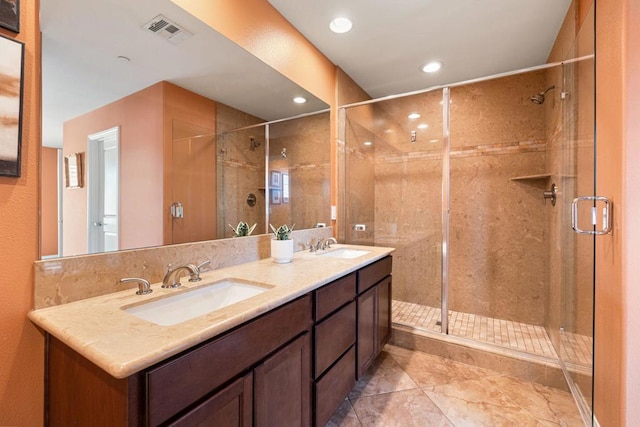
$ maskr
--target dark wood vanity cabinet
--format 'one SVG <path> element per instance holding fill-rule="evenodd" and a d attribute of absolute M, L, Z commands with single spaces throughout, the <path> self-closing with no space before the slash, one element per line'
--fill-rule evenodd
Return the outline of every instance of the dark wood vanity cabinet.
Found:
<path fill-rule="evenodd" d="M 124 379 L 116 379 L 52 336 L 47 336 L 46 420 L 48 426 L 243 426 L 324 426 L 354 385 L 357 377 L 375 358 L 390 335 L 391 258 L 387 257 L 239 326 L 232 330 Z"/>
<path fill-rule="evenodd" d="M 359 270 L 357 274 L 358 293 L 357 302 L 358 321 L 357 326 L 357 350 L 356 354 L 357 360 L 356 376 L 358 380 L 378 355 L 391 336 L 391 280 L 392 258 L 389 256 Z"/>
<path fill-rule="evenodd" d="M 274 425 L 273 419 L 292 420 L 290 425 L 311 426 L 311 401 L 312 395 L 311 360 L 312 295 L 306 295 L 191 349 L 125 379 L 115 379 L 55 338 L 50 338 L 48 357 L 48 426 L 87 426 L 98 427 L 175 425 L 180 426 L 261 426 Z"/>
<path fill-rule="evenodd" d="M 314 425 L 320 427 L 325 425 L 333 413 L 348 394 L 355 384 L 355 352 L 357 316 L 355 299 L 356 295 L 356 273 L 352 273 L 325 286 L 315 291 L 315 315 L 314 338 L 315 342 L 314 367 Z"/>

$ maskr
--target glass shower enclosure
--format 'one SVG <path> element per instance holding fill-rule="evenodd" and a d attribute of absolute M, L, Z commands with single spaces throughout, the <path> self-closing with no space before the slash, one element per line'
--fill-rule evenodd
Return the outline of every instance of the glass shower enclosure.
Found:
<path fill-rule="evenodd" d="M 341 122 L 339 172 L 343 179 L 340 238 L 347 243 L 394 247 L 393 284 L 393 323 L 433 336 L 445 334 L 463 344 L 481 343 L 482 348 L 509 353 L 514 357 L 560 364 L 586 421 L 591 417 L 593 310 L 593 236 L 575 234 L 570 225 L 572 200 L 579 195 L 593 195 L 593 56 L 578 59 L 376 101 L 368 101 L 344 107 L 340 112 Z"/>

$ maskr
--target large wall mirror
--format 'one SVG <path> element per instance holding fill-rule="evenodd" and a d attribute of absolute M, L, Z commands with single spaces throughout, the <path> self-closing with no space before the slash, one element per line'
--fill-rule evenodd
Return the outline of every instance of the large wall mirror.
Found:
<path fill-rule="evenodd" d="M 297 230 L 329 223 L 329 153 L 330 131 L 327 105 L 168 0 L 41 0 L 43 88 L 42 257 L 64 256 L 230 237 L 237 222 L 257 223 L 254 234 L 267 233 L 267 223 L 295 223 Z M 68 186 L 68 173 L 80 173 L 85 180 Z M 72 157 L 80 160 L 70 172 L 67 160 Z M 303 105 L 292 102 L 297 95 L 308 99 Z"/>

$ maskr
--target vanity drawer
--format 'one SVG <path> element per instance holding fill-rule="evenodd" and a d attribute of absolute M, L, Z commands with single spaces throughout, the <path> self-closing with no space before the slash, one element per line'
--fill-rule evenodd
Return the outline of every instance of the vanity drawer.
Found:
<path fill-rule="evenodd" d="M 316 382 L 314 387 L 315 411 L 315 426 L 325 426 L 328 421 L 344 399 L 349 393 L 355 384 L 355 348 L 352 347 L 320 380 Z"/>
<path fill-rule="evenodd" d="M 311 296 L 307 295 L 244 325 L 233 331 L 182 355 L 162 365 L 147 371 L 146 376 L 148 394 L 147 399 L 147 417 L 149 426 L 160 424 L 253 365 L 301 333 L 310 329 L 312 310 Z"/>
<path fill-rule="evenodd" d="M 357 289 L 358 295 L 365 291 L 385 277 L 391 274 L 392 270 L 392 256 L 388 256 L 380 260 L 363 268 L 358 271 Z"/>
<path fill-rule="evenodd" d="M 315 291 L 315 320 L 319 321 L 355 297 L 356 285 L 356 273 L 352 273 L 329 284 Z"/>
<path fill-rule="evenodd" d="M 353 301 L 340 310 L 320 323 L 315 328 L 315 337 L 316 359 L 314 371 L 314 378 L 318 377 L 342 354 L 352 345 L 355 343 L 356 335 L 356 303 Z"/>

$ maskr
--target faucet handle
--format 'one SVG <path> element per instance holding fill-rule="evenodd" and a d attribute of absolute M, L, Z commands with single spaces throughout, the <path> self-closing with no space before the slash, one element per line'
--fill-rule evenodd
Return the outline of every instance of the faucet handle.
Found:
<path fill-rule="evenodd" d="M 204 266 L 209 265 L 211 264 L 210 259 L 209 261 L 208 259 L 197 265 L 198 270 L 201 270 Z"/>
<path fill-rule="evenodd" d="M 150 293 L 154 291 L 150 288 L 150 284 L 148 280 L 141 278 L 123 278 L 118 281 L 121 283 L 131 283 L 133 282 L 138 283 L 138 291 L 135 293 L 138 295 L 144 295 Z"/>
<path fill-rule="evenodd" d="M 200 275 L 201 270 L 204 266 L 209 265 L 210 265 L 210 260 L 205 260 L 205 261 L 196 266 L 195 266 L 194 270 L 190 276 L 189 281 L 190 282 L 196 282 L 201 280 Z"/>

